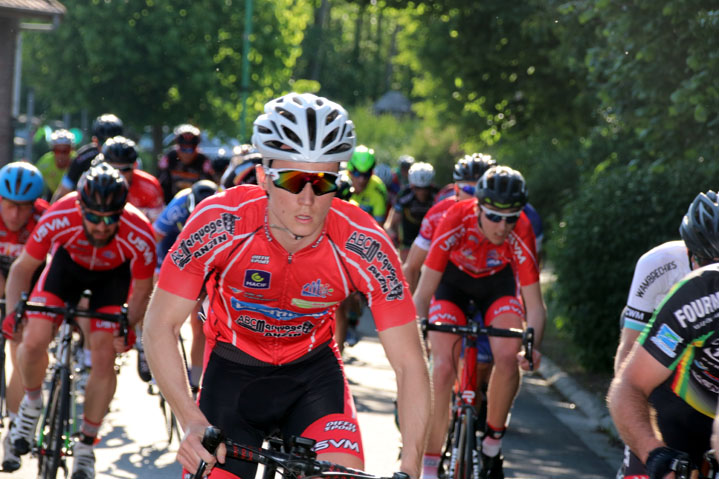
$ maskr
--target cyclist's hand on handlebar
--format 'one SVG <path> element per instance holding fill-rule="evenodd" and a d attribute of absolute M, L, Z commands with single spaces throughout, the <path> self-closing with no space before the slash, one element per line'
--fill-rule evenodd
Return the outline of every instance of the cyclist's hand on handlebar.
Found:
<path fill-rule="evenodd" d="M 2 335 L 7 339 L 12 340 L 16 333 L 15 328 L 15 312 L 13 311 L 8 314 L 5 317 L 2 321 Z M 20 333 L 17 337 L 21 337 Z"/>
<path fill-rule="evenodd" d="M 525 356 L 525 351 L 520 351 L 517 355 L 518 362 L 521 368 L 526 371 L 530 371 L 530 365 L 528 360 Z M 537 349 L 532 349 L 533 366 L 533 370 L 537 370 L 540 364 L 542 355 Z"/>
<path fill-rule="evenodd" d="M 189 471 L 194 474 L 198 467 L 201 460 L 204 460 L 207 464 L 204 475 L 208 475 L 214 465 L 218 462 L 224 465 L 226 451 L 224 442 L 219 445 L 214 456 L 203 446 L 202 441 L 205 430 L 211 425 L 206 421 L 189 422 L 185 430 L 185 434 L 181 442 L 177 455 L 177 459 L 185 470 Z"/>
<path fill-rule="evenodd" d="M 125 341 L 125 337 L 121 335 L 119 329 L 115 329 L 114 334 L 113 345 L 116 353 L 120 354 L 129 351 L 134 345 L 136 341 L 136 335 L 133 329 L 128 329 L 127 341 Z"/>

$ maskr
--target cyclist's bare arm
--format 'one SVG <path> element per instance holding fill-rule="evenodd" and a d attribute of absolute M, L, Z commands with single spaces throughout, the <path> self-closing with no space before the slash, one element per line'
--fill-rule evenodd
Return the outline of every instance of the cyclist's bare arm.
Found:
<path fill-rule="evenodd" d="M 402 266 L 403 273 L 409 286 L 410 291 L 414 293 L 417 287 L 422 266 L 427 256 L 428 251 L 421 248 L 417 244 L 412 244 L 409 251 L 406 259 Z"/>
<path fill-rule="evenodd" d="M 713 424 L 713 430 L 711 438 L 711 445 L 714 452 L 715 457 L 719 462 L 719 402 L 717 405 L 717 410 Z"/>
<path fill-rule="evenodd" d="M 430 301 L 436 290 L 439 284 L 443 274 L 443 272 L 435 270 L 426 266 L 422 266 L 421 275 L 416 289 L 413 295 L 413 298 L 417 312 L 418 317 L 428 317 Z"/>
<path fill-rule="evenodd" d="M 425 440 L 428 429 L 431 399 L 429 375 L 417 322 L 413 321 L 403 325 L 390 328 L 379 332 L 379 337 L 385 350 L 388 359 L 396 374 L 398 397 L 399 422 L 401 427 L 402 443 L 402 454 L 400 470 L 408 474 L 414 479 L 420 478 L 421 473 L 421 462 L 424 452 Z"/>
<path fill-rule="evenodd" d="M 608 405 L 614 422 L 623 440 L 638 457 L 642 462 L 646 462 L 650 451 L 666 445 L 652 424 L 648 399 L 652 391 L 661 384 L 671 375 L 671 371 L 661 364 L 642 347 L 634 348 L 611 385 L 608 395 Z"/>
<path fill-rule="evenodd" d="M 641 331 L 636 330 L 624 327 L 620 334 L 620 341 L 617 350 L 614 363 L 614 371 L 615 375 L 618 374 L 623 363 L 629 354 L 637 339 L 641 332 Z"/>
<path fill-rule="evenodd" d="M 527 326 L 534 328 L 534 346 L 533 350 L 534 362 L 534 368 L 538 367 L 541 357 L 538 350 L 541 350 L 541 342 L 546 320 L 546 308 L 542 296 L 540 282 L 535 283 L 521 287 L 521 292 L 524 302 L 526 313 Z M 523 369 L 529 370 L 529 363 L 523 358 L 521 365 Z"/>
<path fill-rule="evenodd" d="M 8 313 L 13 310 L 20 299 L 21 293 L 25 292 L 29 292 L 32 277 L 37 268 L 42 264 L 42 261 L 38 260 L 31 256 L 23 249 L 20 255 L 12 264 L 9 271 L 7 281 L 5 286 L 6 308 Z"/>
<path fill-rule="evenodd" d="M 146 311 L 153 285 L 153 277 L 142 279 L 135 279 L 133 282 L 132 293 L 129 299 L 128 306 L 128 319 L 130 327 L 133 327 L 141 321 Z"/>
<path fill-rule="evenodd" d="M 53 195 L 51 200 L 50 203 L 53 203 L 64 196 L 74 190 L 69 189 L 62 185 L 62 182 L 57 188 Z"/>
<path fill-rule="evenodd" d="M 145 353 L 157 384 L 177 417 L 185 434 L 177 454 L 178 461 L 188 470 L 195 470 L 201 459 L 211 465 L 215 462 L 214 458 L 201 444 L 203 433 L 210 424 L 193 400 L 184 363 L 179 348 L 177 339 L 182 325 L 192 311 L 196 302 L 166 291 L 161 288 L 156 288 L 150 301 L 144 321 L 143 333 Z M 218 448 L 218 460 L 224 463 L 224 447 Z"/>

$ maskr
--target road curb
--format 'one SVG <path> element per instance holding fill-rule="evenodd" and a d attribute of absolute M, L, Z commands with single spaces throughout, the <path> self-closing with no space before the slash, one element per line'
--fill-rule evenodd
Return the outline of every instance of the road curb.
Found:
<path fill-rule="evenodd" d="M 619 441 L 619 435 L 612 420 L 605 402 L 601 399 L 584 389 L 569 375 L 547 357 L 543 356 L 538 372 L 544 379 L 568 401 L 574 404 L 587 418 L 595 429 L 603 431 Z"/>

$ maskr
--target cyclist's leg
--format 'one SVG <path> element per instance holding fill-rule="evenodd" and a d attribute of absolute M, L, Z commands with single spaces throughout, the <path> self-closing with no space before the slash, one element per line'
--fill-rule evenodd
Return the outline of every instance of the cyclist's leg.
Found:
<path fill-rule="evenodd" d="M 303 361 L 302 365 L 289 372 L 288 377 L 305 391 L 295 403 L 281 429 L 284 436 L 299 435 L 316 440 L 315 450 L 319 459 L 358 469 L 364 469 L 364 459 L 362 441 L 354 402 L 343 369 L 338 350 L 326 348 L 309 360 Z"/>

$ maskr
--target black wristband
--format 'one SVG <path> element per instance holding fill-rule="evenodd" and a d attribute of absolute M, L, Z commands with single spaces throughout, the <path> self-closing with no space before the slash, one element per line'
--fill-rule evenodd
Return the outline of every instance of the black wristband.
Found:
<path fill-rule="evenodd" d="M 690 464 L 690 459 L 687 453 L 665 446 L 653 449 L 649 454 L 645 466 L 650 479 L 662 479 L 667 473 L 677 470 L 677 461 L 685 461 L 687 465 Z"/>

